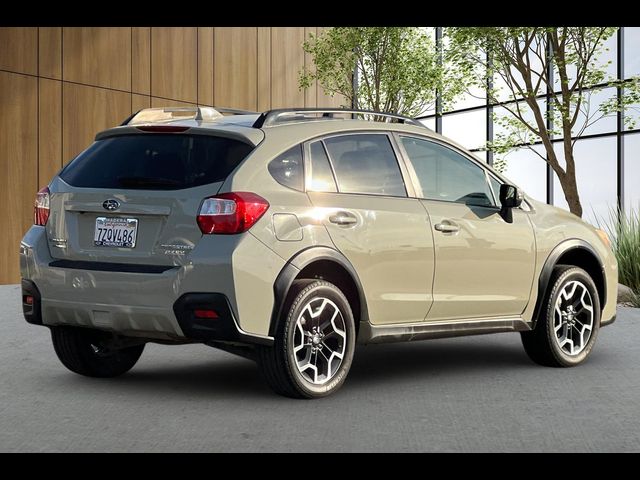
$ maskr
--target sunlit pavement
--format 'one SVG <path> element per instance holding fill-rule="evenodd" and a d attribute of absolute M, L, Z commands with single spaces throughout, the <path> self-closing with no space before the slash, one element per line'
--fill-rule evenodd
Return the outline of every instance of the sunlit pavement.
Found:
<path fill-rule="evenodd" d="M 506 451 L 640 451 L 640 310 L 619 308 L 617 323 L 601 330 L 595 350 L 585 365 L 571 369 L 542 368 L 529 362 L 515 333 L 359 348 L 348 381 L 335 396 L 317 401 L 297 401 L 273 395 L 263 382 L 254 363 L 202 345 L 174 346 L 148 345 L 139 363 L 125 376 L 111 380 L 88 379 L 68 372 L 56 359 L 47 329 L 26 324 L 21 316 L 19 286 L 1 286 L 0 295 L 0 451 Z"/>

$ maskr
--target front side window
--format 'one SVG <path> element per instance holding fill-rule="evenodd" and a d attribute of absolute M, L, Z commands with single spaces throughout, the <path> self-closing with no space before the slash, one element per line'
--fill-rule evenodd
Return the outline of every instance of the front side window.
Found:
<path fill-rule="evenodd" d="M 431 141 L 410 137 L 401 137 L 403 145 L 412 164 L 418 180 L 422 198 L 455 202 L 479 206 L 495 206 L 490 188 L 484 170 L 467 158 L 451 149 Z"/>
<path fill-rule="evenodd" d="M 489 177 L 494 196 L 495 202 L 497 204 L 499 204 L 500 200 L 499 201 L 500 190 L 502 183 L 502 182 L 498 180 L 498 179 L 491 175 L 489 175 Z"/>
<path fill-rule="evenodd" d="M 384 134 L 354 134 L 328 138 L 324 140 L 325 145 L 335 172 L 339 192 L 365 194 L 406 197 L 406 191 L 397 160 L 388 136 Z"/>
<path fill-rule="evenodd" d="M 268 169 L 273 178 L 282 185 L 296 190 L 303 191 L 304 179 L 304 175 L 302 149 L 302 145 L 298 145 L 281 154 L 269 163 Z"/>

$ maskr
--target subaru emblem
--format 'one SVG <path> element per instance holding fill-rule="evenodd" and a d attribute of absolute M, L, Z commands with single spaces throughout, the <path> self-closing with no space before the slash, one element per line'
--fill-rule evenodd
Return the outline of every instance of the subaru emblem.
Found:
<path fill-rule="evenodd" d="M 117 200 L 113 199 L 108 199 L 103 202 L 103 208 L 109 211 L 113 211 L 117 210 L 120 206 L 120 204 Z"/>

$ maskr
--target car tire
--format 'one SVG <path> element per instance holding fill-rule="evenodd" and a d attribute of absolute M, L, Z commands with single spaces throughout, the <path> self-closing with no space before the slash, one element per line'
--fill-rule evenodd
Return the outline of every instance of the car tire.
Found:
<path fill-rule="evenodd" d="M 74 373 L 90 377 L 107 378 L 115 377 L 124 374 L 136 364 L 144 349 L 144 344 L 132 346 L 115 350 L 105 349 L 103 340 L 110 339 L 109 334 L 97 330 L 81 328 L 57 326 L 51 328 L 52 341 L 56 354 L 63 365 Z"/>
<path fill-rule="evenodd" d="M 534 362 L 544 366 L 555 367 L 572 367 L 583 363 L 589 355 L 595 343 L 600 325 L 600 301 L 594 281 L 585 270 L 575 266 L 559 265 L 553 270 L 548 290 L 545 294 L 540 315 L 533 330 L 521 333 L 522 342 L 527 354 Z"/>
<path fill-rule="evenodd" d="M 273 347 L 259 346 L 257 358 L 261 371 L 267 383 L 276 393 L 293 398 L 315 398 L 327 396 L 338 390 L 344 382 L 351 366 L 355 347 L 356 327 L 351 307 L 345 295 L 334 285 L 324 280 L 305 280 L 294 282 L 285 313 L 276 331 Z"/>

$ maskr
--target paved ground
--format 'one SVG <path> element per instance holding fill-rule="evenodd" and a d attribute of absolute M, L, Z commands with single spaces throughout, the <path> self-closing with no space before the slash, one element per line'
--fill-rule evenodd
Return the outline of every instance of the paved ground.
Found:
<path fill-rule="evenodd" d="M 27 325 L 21 318 L 18 286 L 0 286 L 0 451 L 478 451 L 640 451 L 640 311 L 620 308 L 618 322 L 602 331 L 590 360 L 579 368 L 562 370 L 537 367 L 528 361 L 516 333 L 359 348 L 348 381 L 336 396 L 316 401 L 296 401 L 273 395 L 262 381 L 254 363 L 204 346 L 166 347 L 149 344 L 139 364 L 128 374 L 116 380 L 87 379 L 70 373 L 59 364 L 51 346 L 48 329 Z"/>

